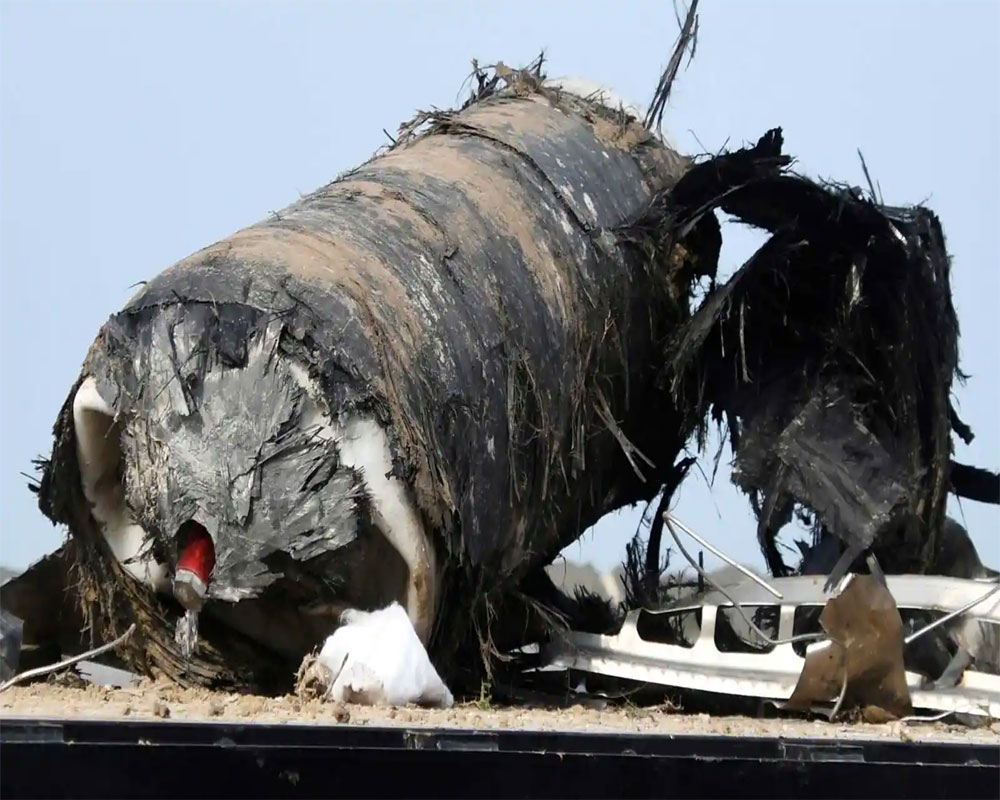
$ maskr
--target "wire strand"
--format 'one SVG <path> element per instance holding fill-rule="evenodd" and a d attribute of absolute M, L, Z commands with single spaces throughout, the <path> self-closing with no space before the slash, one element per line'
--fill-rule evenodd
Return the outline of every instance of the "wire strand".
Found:
<path fill-rule="evenodd" d="M 132 623 L 128 629 L 120 636 L 111 642 L 53 664 L 26 671 L 17 675 L 0 685 L 0 693 L 11 687 L 35 677 L 58 671 L 88 658 L 100 655 L 124 643 L 134 632 L 137 624 Z"/>

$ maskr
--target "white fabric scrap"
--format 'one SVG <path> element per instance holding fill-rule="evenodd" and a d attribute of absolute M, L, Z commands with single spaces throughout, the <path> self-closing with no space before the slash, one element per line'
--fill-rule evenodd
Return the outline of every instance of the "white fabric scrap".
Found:
<path fill-rule="evenodd" d="M 326 640 L 318 657 L 319 662 L 329 673 L 331 682 L 326 696 L 336 701 L 376 705 L 404 706 L 410 704 L 448 708 L 453 705 L 453 696 L 434 668 L 403 607 L 394 602 L 385 608 L 371 612 L 349 609 L 341 614 L 341 626 Z"/>

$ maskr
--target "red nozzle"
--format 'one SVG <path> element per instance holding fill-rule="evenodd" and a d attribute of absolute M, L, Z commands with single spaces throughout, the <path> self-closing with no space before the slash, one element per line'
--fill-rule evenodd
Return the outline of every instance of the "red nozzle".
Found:
<path fill-rule="evenodd" d="M 191 570 L 207 583 L 215 564 L 215 558 L 214 545 L 210 536 L 203 526 L 196 522 L 190 522 L 188 529 L 187 543 L 178 563 L 178 570 L 183 569 Z"/>
<path fill-rule="evenodd" d="M 187 610 L 198 611 L 204 603 L 210 578 L 215 565 L 215 556 L 214 545 L 210 536 L 203 526 L 193 520 L 183 526 L 187 529 L 186 544 L 178 562 L 173 585 L 174 596 Z"/>

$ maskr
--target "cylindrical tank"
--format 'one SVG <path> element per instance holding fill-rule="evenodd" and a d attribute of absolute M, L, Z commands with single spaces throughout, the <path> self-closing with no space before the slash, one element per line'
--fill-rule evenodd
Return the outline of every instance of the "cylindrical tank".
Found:
<path fill-rule="evenodd" d="M 164 669 L 185 682 L 262 684 L 317 645 L 344 606 L 372 607 L 399 598 L 432 653 L 471 624 L 473 606 L 514 587 L 607 511 L 653 495 L 682 443 L 666 390 L 656 383 L 659 355 L 670 332 L 689 315 L 690 254 L 650 234 L 652 200 L 679 179 L 688 163 L 640 122 L 634 109 L 574 84 L 516 71 L 498 91 L 483 92 L 459 111 L 423 115 L 386 151 L 291 206 L 194 254 L 156 276 L 102 328 L 55 428 L 56 444 L 42 480 L 42 509 L 84 542 L 82 593 L 94 619 L 112 630 L 138 617 L 143 634 L 132 643 L 131 661 L 144 669 Z M 184 660 L 169 635 L 180 608 L 169 599 L 170 579 L 192 522 L 211 536 L 215 557 L 196 654 Z"/>

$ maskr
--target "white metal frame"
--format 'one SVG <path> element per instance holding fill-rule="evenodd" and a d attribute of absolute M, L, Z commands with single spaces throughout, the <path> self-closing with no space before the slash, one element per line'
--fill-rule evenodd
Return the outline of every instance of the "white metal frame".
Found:
<path fill-rule="evenodd" d="M 674 614 L 702 610 L 701 631 L 692 647 L 647 641 L 639 635 L 637 624 L 641 610 L 629 612 L 618 635 L 599 635 L 573 632 L 545 646 L 543 660 L 554 667 L 574 669 L 653 684 L 787 702 L 794 691 L 806 662 L 789 643 L 775 645 L 768 653 L 721 652 L 714 642 L 718 610 L 734 605 L 718 591 L 710 591 L 695 603 L 680 601 L 652 614 Z M 905 673 L 914 708 L 945 712 L 955 712 L 1000 718 L 1000 676 L 968 669 L 958 687 L 934 690 L 922 688 L 926 678 L 914 672 Z M 939 576 L 898 575 L 886 577 L 888 588 L 900 610 L 933 610 L 947 613 L 957 611 L 983 595 L 990 583 Z M 824 575 L 772 579 L 769 584 L 781 594 L 780 600 L 754 582 L 723 587 L 741 607 L 779 606 L 778 640 L 791 637 L 796 608 L 825 605 L 828 599 L 823 592 Z M 996 593 L 966 613 L 977 620 L 1000 624 L 1000 593 Z M 829 640 L 809 645 L 807 652 L 830 645 Z"/>

